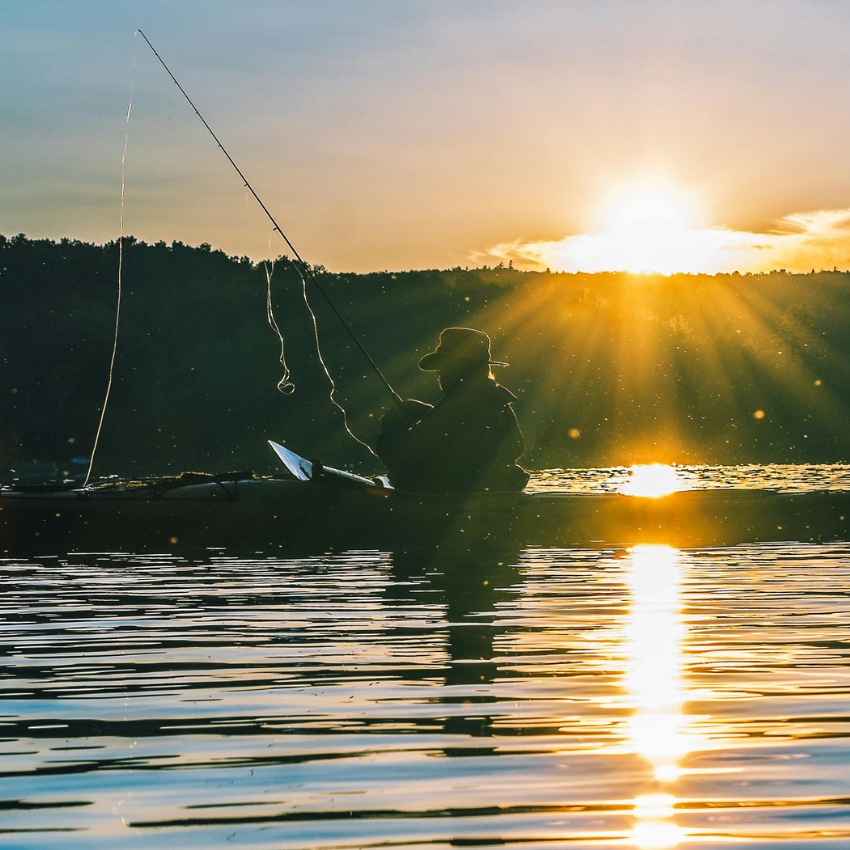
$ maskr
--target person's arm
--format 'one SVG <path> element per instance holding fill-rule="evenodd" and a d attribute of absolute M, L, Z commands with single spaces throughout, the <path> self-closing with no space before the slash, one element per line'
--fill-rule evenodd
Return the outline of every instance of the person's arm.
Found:
<path fill-rule="evenodd" d="M 407 429 L 421 421 L 433 410 L 433 406 L 415 399 L 409 399 L 397 404 L 383 415 L 381 421 L 383 433 L 394 430 Z"/>
<path fill-rule="evenodd" d="M 525 441 L 515 411 L 510 403 L 505 406 L 504 418 L 506 425 L 506 445 L 511 447 L 512 462 L 516 462 L 525 453 Z"/>
<path fill-rule="evenodd" d="M 425 419 L 433 409 L 432 405 L 413 399 L 407 399 L 384 414 L 381 421 L 382 429 L 376 444 L 376 454 L 390 467 L 394 466 L 401 449 L 408 441 L 411 435 L 411 430 Z"/>

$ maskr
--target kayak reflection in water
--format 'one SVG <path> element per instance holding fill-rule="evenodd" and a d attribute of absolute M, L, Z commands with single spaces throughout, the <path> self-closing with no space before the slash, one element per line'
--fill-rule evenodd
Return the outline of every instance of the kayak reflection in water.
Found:
<path fill-rule="evenodd" d="M 445 398 L 435 406 L 411 399 L 403 402 L 384 415 L 376 452 L 388 468 L 390 481 L 396 488 L 425 492 L 448 493 L 487 491 L 521 491 L 529 479 L 528 473 L 516 464 L 524 449 L 524 439 L 511 404 L 517 397 L 495 381 L 491 366 L 508 366 L 490 358 L 490 337 L 484 332 L 469 328 L 447 328 L 442 331 L 437 349 L 420 360 L 419 369 L 437 373 Z"/>

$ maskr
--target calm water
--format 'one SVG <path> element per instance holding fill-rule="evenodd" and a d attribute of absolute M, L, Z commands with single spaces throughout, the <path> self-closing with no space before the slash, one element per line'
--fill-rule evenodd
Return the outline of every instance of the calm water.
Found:
<path fill-rule="evenodd" d="M 0 695 L 0 847 L 175 847 L 330 848 L 553 847 L 850 848 L 850 544 L 785 544 L 700 550 L 641 547 L 629 550 L 493 549 L 476 553 L 345 552 L 293 558 L 211 551 L 196 556 L 101 554 L 0 561 L 3 644 Z M 805 475 L 778 475 L 779 486 L 797 487 Z"/>

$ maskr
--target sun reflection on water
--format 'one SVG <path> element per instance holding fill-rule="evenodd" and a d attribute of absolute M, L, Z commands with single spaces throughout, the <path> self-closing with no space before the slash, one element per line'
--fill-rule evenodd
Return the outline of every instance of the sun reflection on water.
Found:
<path fill-rule="evenodd" d="M 683 829 L 673 822 L 675 797 L 667 794 L 641 795 L 635 799 L 634 813 L 636 820 L 632 833 L 632 841 L 639 850 L 659 850 L 676 847 L 685 836 Z"/>
<path fill-rule="evenodd" d="M 626 626 L 626 645 L 628 661 L 624 682 L 635 710 L 629 722 L 629 739 L 636 752 L 651 764 L 657 792 L 636 797 L 634 804 L 635 823 L 630 837 L 635 846 L 644 850 L 676 847 L 684 836 L 683 830 L 673 822 L 675 798 L 665 788 L 677 780 L 681 772 L 679 761 L 690 750 L 682 709 L 684 694 L 681 676 L 683 627 L 680 610 L 680 576 L 679 551 L 666 546 L 642 545 L 631 550 L 628 576 L 631 604 Z"/>
<path fill-rule="evenodd" d="M 629 480 L 621 487 L 621 492 L 627 495 L 656 498 L 675 492 L 682 489 L 684 482 L 675 467 L 666 464 L 654 463 L 643 465 L 633 465 L 629 471 Z"/>

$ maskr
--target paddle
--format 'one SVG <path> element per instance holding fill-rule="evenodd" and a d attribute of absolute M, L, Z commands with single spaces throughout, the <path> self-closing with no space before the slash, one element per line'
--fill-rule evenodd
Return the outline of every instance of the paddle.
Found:
<path fill-rule="evenodd" d="M 290 473 L 297 479 L 304 482 L 312 481 L 328 475 L 329 480 L 337 483 L 354 484 L 370 487 L 382 487 L 387 490 L 393 488 L 385 478 L 372 479 L 346 471 L 326 466 L 320 463 L 307 460 L 279 443 L 269 440 L 269 445 Z"/>

